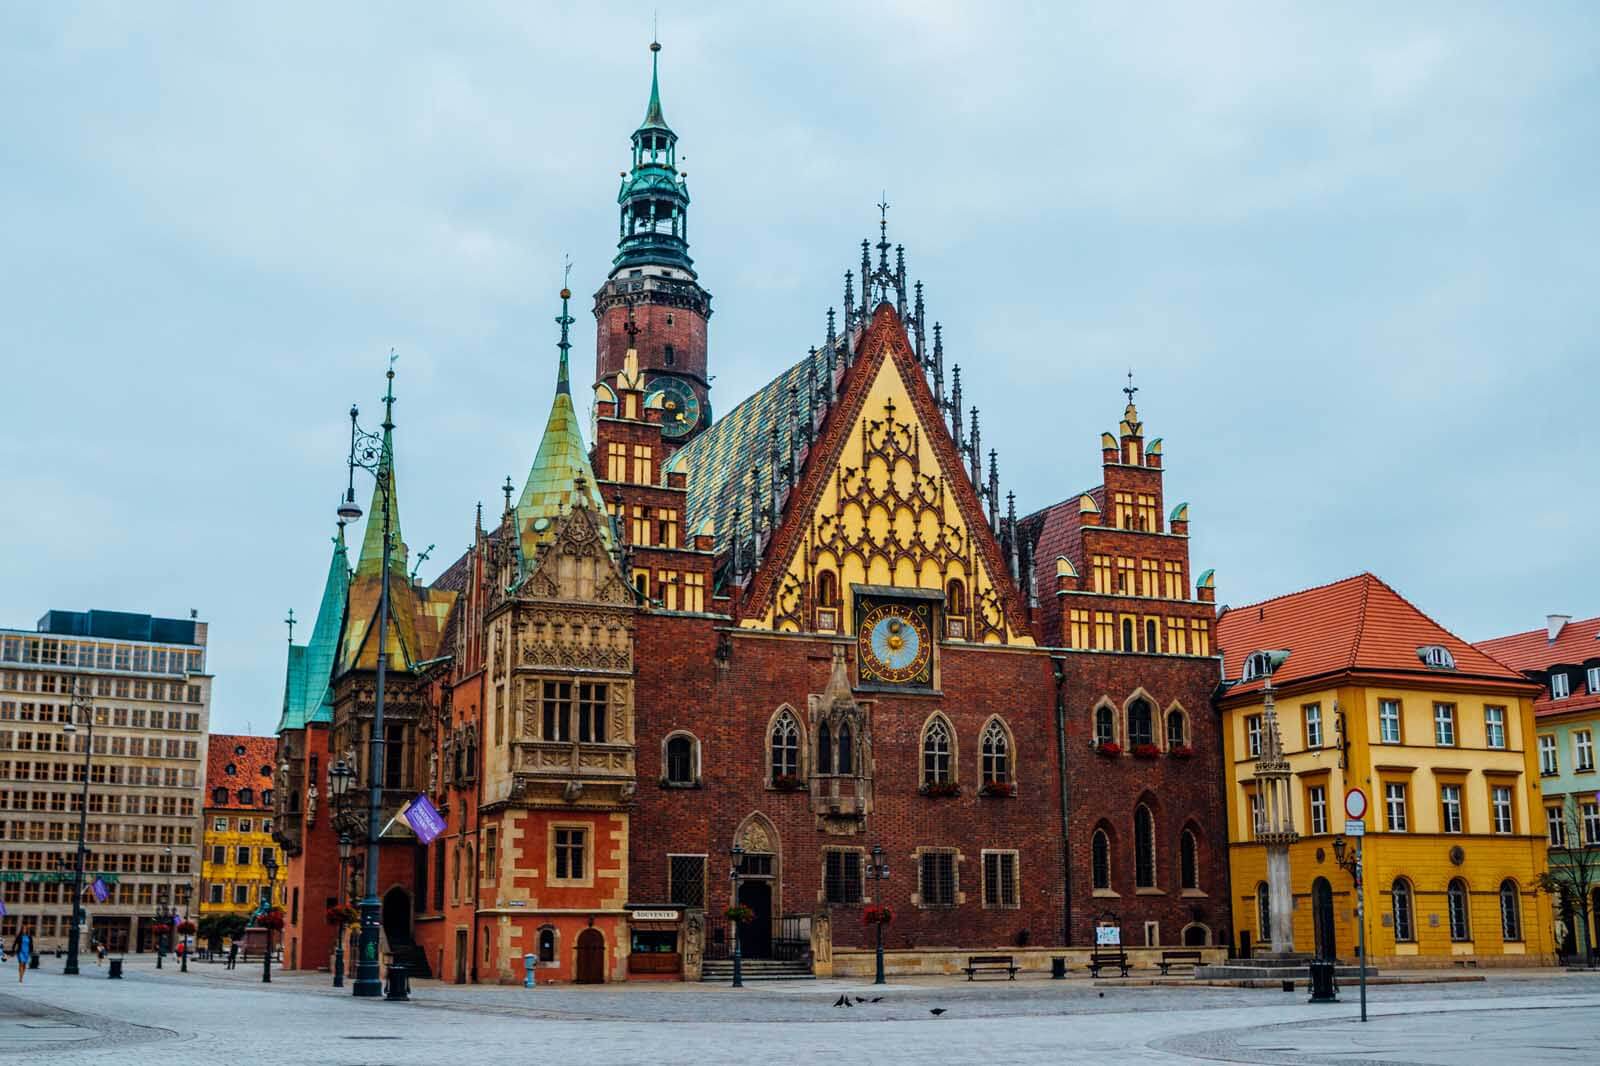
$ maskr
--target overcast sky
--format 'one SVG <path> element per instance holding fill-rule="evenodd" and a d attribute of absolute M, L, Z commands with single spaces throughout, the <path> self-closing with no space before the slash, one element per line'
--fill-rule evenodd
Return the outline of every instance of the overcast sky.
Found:
<path fill-rule="evenodd" d="M 723 412 L 818 340 L 887 189 L 892 239 L 902 242 L 1000 458 L 1002 481 L 1027 512 L 1098 483 L 1099 432 L 1116 428 L 1130 366 L 1149 435 L 1165 438 L 1168 502 L 1191 501 L 1194 568 L 1216 567 L 1219 602 L 1237 605 L 1371 569 L 1469 640 L 1535 627 L 1547 613 L 1600 614 L 1597 337 L 1600 18 L 1593 4 L 965 4 L 808 1 L 802 4 L 661 5 L 662 101 L 690 178 L 693 252 L 712 305 L 713 406 Z M 280 713 L 287 609 L 310 623 L 325 572 L 353 400 L 376 422 L 386 352 L 398 350 L 397 444 L 403 533 L 430 579 L 467 545 L 477 501 L 497 507 L 500 481 L 525 477 L 551 396 L 561 256 L 571 254 L 578 293 L 575 378 L 593 373 L 589 301 L 615 253 L 617 179 L 648 94 L 651 4 L 64 4 L 0 6 L 0 340 L 5 402 L 0 424 L 0 625 L 29 628 L 46 609 L 107 608 L 209 620 L 216 730 L 271 731 Z"/>

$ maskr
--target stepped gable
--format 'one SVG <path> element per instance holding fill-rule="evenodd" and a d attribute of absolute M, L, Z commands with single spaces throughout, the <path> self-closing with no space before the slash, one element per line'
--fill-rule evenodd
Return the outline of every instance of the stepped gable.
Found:
<path fill-rule="evenodd" d="M 859 353 L 846 372 L 840 399 L 828 412 L 795 487 L 783 509 L 782 517 L 746 594 L 741 615 L 759 616 L 769 611 L 786 564 L 793 557 L 835 473 L 846 436 L 861 424 L 867 399 L 886 360 L 892 360 L 912 405 L 915 423 L 933 451 L 990 582 L 999 593 L 1009 630 L 1037 639 L 998 544 L 958 452 L 944 424 L 895 306 L 886 301 L 879 303 L 855 350 Z"/>
<path fill-rule="evenodd" d="M 1041 591 L 1036 612 L 1043 634 L 1058 634 L 1061 630 L 1061 605 L 1059 597 L 1049 593 L 1057 584 L 1057 559 L 1066 558 L 1080 575 L 1088 571 L 1082 542 L 1081 499 L 1085 495 L 1092 497 L 1102 513 L 1106 508 L 1105 486 L 1101 485 L 1033 513 L 1019 521 L 1019 537 L 1031 547 L 1030 556 L 1034 563 L 1035 587 Z"/>
<path fill-rule="evenodd" d="M 1288 650 L 1289 657 L 1270 675 L 1274 687 L 1281 688 L 1296 681 L 1354 671 L 1391 675 L 1456 677 L 1523 682 L 1521 675 L 1445 629 L 1376 576 L 1367 572 L 1333 583 L 1226 611 L 1217 622 L 1217 642 L 1224 659 L 1224 679 L 1239 678 L 1244 658 L 1255 651 Z M 1430 644 L 1447 648 L 1457 664 L 1454 670 L 1426 666 L 1417 650 Z M 1230 695 L 1261 689 L 1263 677 L 1231 685 Z"/>

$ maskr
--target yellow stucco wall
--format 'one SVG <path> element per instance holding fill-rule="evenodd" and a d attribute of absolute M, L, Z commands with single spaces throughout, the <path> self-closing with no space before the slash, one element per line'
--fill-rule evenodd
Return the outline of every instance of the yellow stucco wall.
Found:
<path fill-rule="evenodd" d="M 1549 902 L 1534 889 L 1546 862 L 1535 761 L 1532 700 L 1490 689 L 1345 684 L 1316 690 L 1279 692 L 1275 703 L 1282 738 L 1294 775 L 1294 823 L 1302 839 L 1290 849 L 1297 951 L 1314 950 L 1312 887 L 1316 878 L 1326 878 L 1332 891 L 1336 942 L 1341 959 L 1355 957 L 1353 878 L 1334 861 L 1333 839 L 1344 830 L 1343 798 L 1347 787 L 1358 786 L 1367 794 L 1365 857 L 1368 954 L 1378 966 L 1447 965 L 1463 957 L 1504 964 L 1533 964 L 1554 961 Z M 1234 924 L 1260 942 L 1255 892 L 1266 876 L 1265 847 L 1253 843 L 1250 808 L 1255 763 L 1248 753 L 1248 719 L 1263 710 L 1259 700 L 1224 710 L 1224 736 Z M 1393 929 L 1391 887 L 1397 878 L 1407 879 L 1413 888 L 1414 940 L 1397 944 Z M 1452 942 L 1446 903 L 1446 888 L 1453 878 L 1463 879 L 1468 891 L 1471 939 Z M 1499 891 L 1508 878 L 1517 886 L 1521 939 L 1507 942 L 1502 936 Z M 1385 827 L 1384 784 L 1392 782 L 1406 785 L 1406 832 L 1390 832 Z M 1462 833 L 1444 833 L 1440 786 L 1459 783 L 1463 799 Z M 1490 789 L 1496 784 L 1512 788 L 1513 826 L 1510 834 L 1494 833 Z M 1327 833 L 1312 834 L 1306 788 L 1325 783 L 1329 805 Z M 1380 743 L 1380 701 L 1394 699 L 1401 703 L 1401 743 Z M 1493 750 L 1487 746 L 1484 705 L 1505 707 L 1506 747 Z M 1455 704 L 1455 746 L 1435 744 L 1434 704 Z M 1304 707 L 1315 702 L 1322 710 L 1323 748 L 1307 748 Z M 1344 711 L 1349 770 L 1340 769 L 1338 711 Z"/>
<path fill-rule="evenodd" d="M 277 849 L 269 831 L 270 813 L 217 808 L 205 811 L 199 913 L 204 915 L 236 913 L 248 915 L 255 910 L 268 880 L 262 860 L 264 848 Z M 275 893 L 277 903 L 282 904 L 286 888 L 281 855 L 276 855 L 281 867 Z M 234 903 L 234 885 L 248 885 L 247 903 Z M 210 887 L 214 883 L 224 885 L 223 902 L 212 904 Z M 250 864 L 236 864 L 237 849 L 242 846 L 250 847 Z M 214 846 L 223 846 L 225 862 L 219 864 L 212 861 Z M 251 832 L 239 832 L 241 818 L 250 821 Z M 223 822 L 227 828 L 221 831 L 216 827 Z"/>

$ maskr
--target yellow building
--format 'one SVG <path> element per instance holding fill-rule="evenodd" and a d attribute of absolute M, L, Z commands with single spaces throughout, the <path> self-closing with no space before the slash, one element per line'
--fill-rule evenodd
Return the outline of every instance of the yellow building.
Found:
<path fill-rule="evenodd" d="M 264 860 L 270 852 L 276 861 L 281 861 L 272 838 L 272 792 L 276 750 L 276 738 L 233 735 L 213 735 L 209 738 L 202 860 L 201 916 L 236 913 L 248 916 L 256 910 L 268 885 Z M 275 887 L 276 903 L 284 901 L 285 883 L 281 875 Z"/>
<path fill-rule="evenodd" d="M 1254 840 L 1262 815 L 1255 780 L 1266 700 L 1273 699 L 1284 751 L 1290 763 L 1292 820 L 1298 839 L 1289 845 L 1295 950 L 1353 961 L 1357 955 L 1353 876 L 1337 859 L 1353 854 L 1354 841 L 1344 836 L 1346 790 L 1359 787 L 1368 800 L 1364 852 L 1367 955 L 1376 966 L 1530 965 L 1554 962 L 1548 902 L 1535 892 L 1546 858 L 1532 707 L 1538 686 L 1445 630 L 1372 574 L 1223 612 L 1216 632 L 1224 660 L 1223 723 L 1234 928 L 1257 944 L 1272 940 L 1266 890 L 1266 846 Z"/>

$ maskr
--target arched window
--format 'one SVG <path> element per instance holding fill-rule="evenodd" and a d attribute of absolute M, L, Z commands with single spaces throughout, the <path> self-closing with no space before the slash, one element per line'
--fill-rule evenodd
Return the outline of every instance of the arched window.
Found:
<path fill-rule="evenodd" d="M 1158 637 L 1157 622 L 1153 619 L 1146 619 L 1144 624 L 1145 628 L 1145 642 L 1144 651 L 1151 653 L 1159 653 L 1160 649 Z"/>
<path fill-rule="evenodd" d="M 538 962 L 552 964 L 556 962 L 557 957 L 556 948 L 556 930 L 550 926 L 542 926 L 538 934 Z"/>
<path fill-rule="evenodd" d="M 846 722 L 840 724 L 838 738 L 838 754 L 837 773 L 845 776 L 854 772 L 853 737 L 850 725 Z"/>
<path fill-rule="evenodd" d="M 964 614 L 966 609 L 964 587 L 962 581 L 958 579 L 953 579 L 948 582 L 946 590 L 946 603 L 945 608 L 947 615 L 959 616 Z"/>
<path fill-rule="evenodd" d="M 1131 746 L 1154 745 L 1153 709 L 1148 701 L 1140 697 L 1128 705 L 1128 738 Z"/>
<path fill-rule="evenodd" d="M 770 743 L 770 768 L 772 778 L 799 778 L 799 756 L 800 746 L 798 725 L 791 713 L 785 710 L 775 720 L 772 727 Z"/>
<path fill-rule="evenodd" d="M 1256 896 L 1257 930 L 1258 940 L 1264 944 L 1272 941 L 1271 927 L 1270 895 L 1268 886 L 1264 881 L 1257 885 Z"/>
<path fill-rule="evenodd" d="M 466 848 L 465 859 L 467 897 L 468 903 L 475 899 L 478 879 L 478 871 L 473 847 L 469 844 Z"/>
<path fill-rule="evenodd" d="M 1095 711 L 1095 741 L 1098 746 L 1116 742 L 1115 717 L 1114 709 L 1110 706 L 1102 704 Z"/>
<path fill-rule="evenodd" d="M 475 727 L 469 727 L 466 736 L 466 762 L 464 779 L 468 781 L 476 780 L 476 772 L 478 751 L 477 746 L 477 739 Z"/>
<path fill-rule="evenodd" d="M 947 783 L 953 780 L 950 726 L 942 716 L 935 716 L 929 721 L 924 730 L 922 740 L 922 783 L 926 785 Z"/>
<path fill-rule="evenodd" d="M 1122 651 L 1127 652 L 1137 651 L 1135 626 L 1133 620 L 1125 618 L 1122 622 Z"/>
<path fill-rule="evenodd" d="M 462 857 L 462 850 L 458 844 L 454 852 L 454 860 L 452 878 L 452 900 L 459 903 L 461 892 Z"/>
<path fill-rule="evenodd" d="M 1169 750 L 1188 746 L 1188 739 L 1186 733 L 1186 715 L 1180 710 L 1175 709 L 1168 712 L 1166 719 L 1166 735 L 1167 745 Z"/>
<path fill-rule="evenodd" d="M 1010 768 L 1009 738 L 999 719 L 992 719 L 985 729 L 981 739 L 981 764 L 983 784 L 1007 784 L 1011 781 Z"/>
<path fill-rule="evenodd" d="M 1098 890 L 1111 890 L 1111 847 L 1108 834 L 1102 828 L 1094 833 L 1092 840 L 1092 867 L 1093 889 Z"/>
<path fill-rule="evenodd" d="M 1185 828 L 1180 835 L 1180 885 L 1181 889 L 1199 890 L 1198 875 L 1198 839 L 1191 829 Z"/>
<path fill-rule="evenodd" d="M 833 756 L 831 731 L 826 721 L 819 723 L 817 729 L 817 773 L 822 774 L 833 774 Z"/>
<path fill-rule="evenodd" d="M 1515 881 L 1508 879 L 1501 883 L 1499 891 L 1499 900 L 1502 928 L 1502 937 L 1504 941 L 1511 942 L 1522 940 L 1519 892 Z"/>
<path fill-rule="evenodd" d="M 1404 878 L 1398 878 L 1392 883 L 1391 894 L 1392 922 L 1395 940 L 1399 942 L 1411 942 L 1415 940 L 1415 929 L 1413 919 L 1413 904 L 1411 886 Z"/>
<path fill-rule="evenodd" d="M 214 788 L 212 793 L 213 805 L 218 806 L 223 806 L 227 805 L 229 796 L 227 788 Z"/>
<path fill-rule="evenodd" d="M 1140 804 L 1136 809 L 1134 820 L 1135 868 L 1135 884 L 1137 888 L 1156 888 L 1155 855 L 1155 837 L 1152 813 L 1147 806 Z"/>
<path fill-rule="evenodd" d="M 666 742 L 665 753 L 665 766 L 666 782 L 675 785 L 691 785 L 695 783 L 696 775 L 695 743 L 691 736 L 679 733 L 669 737 Z"/>
<path fill-rule="evenodd" d="M 452 781 L 458 785 L 466 779 L 464 773 L 465 761 L 465 746 L 457 740 L 452 746 Z"/>
<path fill-rule="evenodd" d="M 1457 878 L 1451 880 L 1447 888 L 1447 907 L 1450 936 L 1453 941 L 1467 941 L 1471 939 L 1469 903 L 1467 886 L 1463 880 Z"/>
<path fill-rule="evenodd" d="M 823 607 L 832 607 L 837 605 L 838 599 L 838 587 L 836 575 L 830 570 L 820 570 L 816 578 L 817 596 L 817 605 Z"/>

